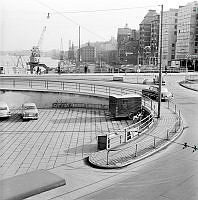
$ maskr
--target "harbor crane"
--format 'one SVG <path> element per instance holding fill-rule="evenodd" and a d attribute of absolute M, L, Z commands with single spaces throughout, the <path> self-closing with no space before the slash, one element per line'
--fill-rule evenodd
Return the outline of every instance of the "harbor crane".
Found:
<path fill-rule="evenodd" d="M 34 67 L 38 66 L 36 67 L 39 68 L 39 66 L 44 67 L 46 69 L 46 73 L 48 73 L 48 68 L 45 64 L 41 64 L 39 61 L 40 57 L 40 47 L 44 38 L 44 35 L 46 31 L 46 26 L 44 26 L 42 32 L 38 41 L 37 45 L 32 47 L 31 52 L 30 58 L 30 62 L 28 63 L 30 67 L 30 71 L 32 75 Z M 50 15 L 48 12 L 47 19 L 49 19 Z"/>

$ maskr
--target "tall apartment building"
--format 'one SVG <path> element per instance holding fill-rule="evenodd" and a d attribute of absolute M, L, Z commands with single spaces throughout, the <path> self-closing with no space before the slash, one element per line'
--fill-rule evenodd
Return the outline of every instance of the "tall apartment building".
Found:
<path fill-rule="evenodd" d="M 181 61 L 181 65 L 185 66 L 187 61 L 188 68 L 197 68 L 198 62 L 198 11 L 198 2 L 194 1 L 184 6 L 180 6 L 178 12 L 177 36 L 176 51 L 176 59 L 180 60 Z"/>
<path fill-rule="evenodd" d="M 141 23 L 139 25 L 139 48 L 138 59 L 138 63 L 142 65 L 157 65 L 158 61 L 158 54 L 159 34 L 159 30 L 160 16 L 161 15 L 157 14 L 156 10 L 149 10 L 148 12 Z"/>
<path fill-rule="evenodd" d="M 162 66 L 169 66 L 171 65 L 171 61 L 175 59 L 176 48 L 177 36 L 177 31 L 178 13 L 178 9 L 171 9 L 168 11 L 163 12 L 163 17 L 162 42 Z"/>
<path fill-rule="evenodd" d="M 123 28 L 118 28 L 117 37 L 118 58 L 120 64 L 132 64 L 136 65 L 137 63 L 137 51 L 138 47 L 137 40 L 137 31 L 133 29 L 130 29 L 126 23 L 126 26 Z"/>

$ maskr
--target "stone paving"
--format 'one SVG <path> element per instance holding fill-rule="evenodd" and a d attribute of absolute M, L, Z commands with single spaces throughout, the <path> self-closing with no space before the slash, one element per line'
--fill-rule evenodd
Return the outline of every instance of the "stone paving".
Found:
<path fill-rule="evenodd" d="M 91 153 L 96 151 L 97 147 L 97 143 L 96 139 L 97 135 L 105 134 L 111 132 L 123 129 L 125 127 L 131 124 L 131 120 L 126 120 L 116 121 L 109 118 L 107 110 L 100 110 L 71 108 L 69 109 L 39 109 L 39 120 L 22 121 L 19 110 L 14 110 L 11 117 L 7 119 L 0 120 L 0 179 L 6 178 L 15 175 L 26 173 L 38 169 L 50 169 L 80 160 L 87 156 Z"/>

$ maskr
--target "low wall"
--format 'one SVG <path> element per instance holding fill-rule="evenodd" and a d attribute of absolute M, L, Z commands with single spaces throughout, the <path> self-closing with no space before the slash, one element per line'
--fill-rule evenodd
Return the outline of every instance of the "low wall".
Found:
<path fill-rule="evenodd" d="M 55 103 L 73 103 L 92 104 L 97 105 L 99 104 L 103 105 L 108 106 L 109 103 L 108 98 L 98 96 L 94 96 L 83 94 L 66 93 L 60 92 L 37 91 L 25 91 L 5 90 L 0 90 L 0 101 L 2 101 L 6 102 L 11 109 L 18 109 L 23 103 L 30 102 L 34 102 L 37 106 L 39 108 L 52 108 L 52 104 Z"/>

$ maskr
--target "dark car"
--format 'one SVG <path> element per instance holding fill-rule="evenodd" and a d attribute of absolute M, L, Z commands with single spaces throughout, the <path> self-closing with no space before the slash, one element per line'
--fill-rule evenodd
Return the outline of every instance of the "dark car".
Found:
<path fill-rule="evenodd" d="M 152 99 L 158 100 L 159 86 L 151 86 L 147 89 L 143 89 L 142 91 L 142 95 L 145 96 L 146 96 Z M 161 87 L 161 100 L 164 101 L 170 100 L 173 96 L 171 92 L 170 93 L 166 87 Z"/>

